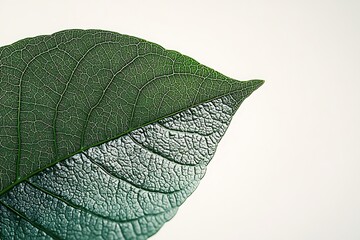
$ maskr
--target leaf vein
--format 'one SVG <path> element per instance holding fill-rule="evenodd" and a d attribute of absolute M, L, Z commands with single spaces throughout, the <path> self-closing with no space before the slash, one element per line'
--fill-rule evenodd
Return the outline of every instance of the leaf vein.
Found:
<path fill-rule="evenodd" d="M 113 174 L 103 166 L 95 161 L 90 155 L 84 152 L 83 155 L 85 155 L 88 160 L 93 164 L 100 168 L 103 172 L 112 177 L 118 180 L 120 180 L 129 184 L 134 187 L 144 191 L 149 192 L 165 194 L 173 194 L 182 191 L 182 189 L 178 190 L 170 191 L 166 191 L 156 190 L 145 188 L 142 186 L 134 183 L 128 180 L 127 179 Z"/>
<path fill-rule="evenodd" d="M 59 157 L 58 156 L 57 136 L 56 130 L 57 126 L 57 118 L 60 104 L 61 104 L 65 94 L 72 79 L 75 74 L 76 71 L 81 63 L 89 53 L 97 47 L 98 47 L 104 44 L 111 44 L 109 43 L 115 44 L 119 42 L 109 41 L 104 41 L 96 44 L 89 48 L 81 57 L 77 62 L 77 63 L 72 71 L 68 80 L 63 91 L 60 96 L 59 100 L 56 105 L 55 110 L 53 121 L 53 132 L 54 144 L 55 158 Z"/>
<path fill-rule="evenodd" d="M 57 194 L 50 191 L 38 185 L 27 180 L 26 182 L 31 186 L 39 191 L 56 199 L 68 206 L 72 208 L 76 209 L 94 216 L 98 217 L 107 221 L 115 222 L 120 224 L 122 223 L 126 223 L 139 220 L 146 217 L 155 216 L 155 217 L 162 214 L 166 213 L 167 211 L 162 212 L 155 214 L 145 214 L 142 216 L 130 219 L 120 220 L 116 220 L 112 218 L 104 216 L 98 213 L 94 212 L 79 205 L 77 205 L 63 198 Z"/>
<path fill-rule="evenodd" d="M 45 233 L 47 235 L 56 240 L 59 240 L 62 239 L 55 234 L 47 230 L 47 229 L 40 225 L 30 219 L 25 215 L 14 208 L 7 204 L 1 200 L 0 199 L 0 204 L 2 204 L 4 206 L 16 215 L 20 217 L 29 223 L 33 226 L 40 231 Z"/>
<path fill-rule="evenodd" d="M 169 161 L 179 165 L 186 166 L 196 166 L 200 164 L 201 163 L 190 163 L 192 164 L 186 163 L 182 163 L 175 160 L 171 159 L 167 156 L 156 150 L 147 146 L 145 146 L 133 137 L 130 132 L 130 134 L 128 134 L 129 138 L 137 145 L 142 148 L 151 153 L 159 156 Z"/>

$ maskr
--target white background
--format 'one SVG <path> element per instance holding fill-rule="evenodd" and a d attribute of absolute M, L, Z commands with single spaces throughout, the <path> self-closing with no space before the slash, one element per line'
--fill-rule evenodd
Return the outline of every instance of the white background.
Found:
<path fill-rule="evenodd" d="M 69 1 L 32 0 L 16 1 L 0 0 L 0 45 L 8 44 L 26 37 L 52 33 L 67 28 L 104 29 L 136 36 L 155 42 L 169 49 L 175 49 L 228 76 L 241 80 L 258 78 L 267 80 L 265 84 L 244 102 L 223 139 L 205 177 L 197 190 L 183 205 L 174 219 L 167 223 L 152 240 L 195 239 L 315 239 L 352 239 L 360 240 L 360 24 L 360 1 L 352 0 L 274 1 L 264 0 L 242 1 Z"/>

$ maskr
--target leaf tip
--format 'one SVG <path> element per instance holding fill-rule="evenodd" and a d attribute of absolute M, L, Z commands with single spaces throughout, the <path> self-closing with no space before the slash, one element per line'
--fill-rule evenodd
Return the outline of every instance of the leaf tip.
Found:
<path fill-rule="evenodd" d="M 245 84 L 246 82 L 247 93 L 245 97 L 246 97 L 250 96 L 253 92 L 263 85 L 265 81 L 263 80 L 258 79 L 254 79 L 252 80 L 246 81 Z"/>
<path fill-rule="evenodd" d="M 233 98 L 237 101 L 239 105 L 256 90 L 261 86 L 263 85 L 265 81 L 264 80 L 256 79 L 252 79 L 254 80 L 243 81 L 239 81 L 238 90 L 231 94 Z"/>
<path fill-rule="evenodd" d="M 252 83 L 253 88 L 253 92 L 254 91 L 264 84 L 265 82 L 264 80 L 256 79 L 248 81 L 251 83 Z"/>
<path fill-rule="evenodd" d="M 250 96 L 253 92 L 263 85 L 265 81 L 263 80 L 258 79 L 255 79 L 247 81 L 248 91 L 248 93 L 246 97 Z"/>

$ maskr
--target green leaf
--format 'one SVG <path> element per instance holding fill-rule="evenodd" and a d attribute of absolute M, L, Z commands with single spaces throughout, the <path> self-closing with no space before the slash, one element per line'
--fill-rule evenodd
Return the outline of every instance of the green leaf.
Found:
<path fill-rule="evenodd" d="M 205 173 L 206 168 L 233 115 L 243 100 L 262 84 L 261 80 L 242 82 L 231 79 L 177 52 L 166 50 L 158 45 L 133 37 L 100 30 L 67 30 L 51 35 L 25 39 L 0 49 L 0 157 L 0 237 L 6 239 L 145 239 L 158 231 L 161 226 L 175 215 L 177 209 L 194 190 Z"/>

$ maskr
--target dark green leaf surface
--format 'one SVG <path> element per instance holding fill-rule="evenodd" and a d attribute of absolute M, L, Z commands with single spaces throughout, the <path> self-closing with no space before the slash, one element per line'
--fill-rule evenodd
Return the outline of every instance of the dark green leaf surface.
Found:
<path fill-rule="evenodd" d="M 0 49 L 0 172 L 0 237 L 7 239 L 17 238 L 96 239 L 145 239 L 153 234 L 176 213 L 177 209 L 195 189 L 205 172 L 206 167 L 212 156 L 234 113 L 243 100 L 263 83 L 259 80 L 242 82 L 231 79 L 198 63 L 190 58 L 137 38 L 105 31 L 93 30 L 68 30 L 51 35 L 26 39 Z"/>

